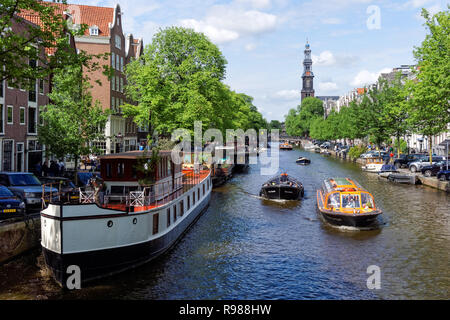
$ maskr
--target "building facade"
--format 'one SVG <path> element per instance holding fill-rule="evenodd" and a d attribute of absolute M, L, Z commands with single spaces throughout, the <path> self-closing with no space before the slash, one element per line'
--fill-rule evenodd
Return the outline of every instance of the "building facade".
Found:
<path fill-rule="evenodd" d="M 28 171 L 33 172 L 36 170 L 37 164 L 42 162 L 43 154 L 43 149 L 38 140 L 38 125 L 40 108 L 48 104 L 49 100 L 47 96 L 50 86 L 48 79 L 36 79 L 31 82 L 31 86 L 26 88 L 14 83 L 14 79 L 11 79 L 0 82 L 0 171 L 13 172 L 24 172 Z M 23 34 L 30 25 L 37 28 L 37 25 L 29 21 L 24 21 L 20 24 L 13 19 L 11 28 L 13 32 Z M 33 68 L 39 67 L 39 61 L 29 59 L 28 64 Z M 46 52 L 42 48 L 40 60 L 45 60 Z M 38 43 L 31 44 L 39 49 Z"/>
<path fill-rule="evenodd" d="M 98 101 L 104 110 L 110 110 L 111 114 L 105 128 L 105 140 L 94 142 L 102 154 L 116 153 L 138 149 L 138 131 L 131 119 L 126 119 L 123 115 L 121 107 L 127 100 L 125 93 L 126 78 L 125 67 L 130 61 L 143 53 L 143 44 L 142 39 L 133 39 L 132 35 L 126 36 L 123 32 L 123 15 L 119 4 L 113 8 L 81 5 L 67 5 L 54 3 L 60 8 L 61 12 L 68 10 L 72 13 L 75 23 L 84 24 L 89 27 L 83 36 L 74 37 L 77 49 L 93 55 L 108 54 L 108 60 L 100 59 L 96 62 L 101 66 L 108 65 L 114 70 L 111 78 L 104 74 L 102 68 L 88 74 L 92 87 L 91 91 L 94 102 Z"/>

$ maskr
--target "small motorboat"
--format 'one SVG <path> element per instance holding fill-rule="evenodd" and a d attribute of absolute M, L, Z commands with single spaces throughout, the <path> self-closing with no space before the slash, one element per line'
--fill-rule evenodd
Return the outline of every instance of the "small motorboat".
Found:
<path fill-rule="evenodd" d="M 274 200 L 298 200 L 299 198 L 304 196 L 304 188 L 301 182 L 290 176 L 286 173 L 282 173 L 281 175 L 274 178 L 264 183 L 260 191 L 260 196 L 267 199 Z"/>
<path fill-rule="evenodd" d="M 311 160 L 304 157 L 299 157 L 296 161 L 297 164 L 304 165 L 309 165 L 311 162 Z"/>
<path fill-rule="evenodd" d="M 398 173 L 398 171 L 395 165 L 390 164 L 387 164 L 383 165 L 378 173 L 380 177 L 388 178 L 391 173 Z"/>
<path fill-rule="evenodd" d="M 284 144 L 280 144 L 279 148 L 281 149 L 279 150 L 292 150 L 293 148 L 293 146 L 292 145 L 287 143 L 282 143 Z"/>
<path fill-rule="evenodd" d="M 377 218 L 383 212 L 376 207 L 373 196 L 354 181 L 348 178 L 340 178 L 338 179 L 328 179 L 324 181 L 321 189 L 317 190 L 317 207 L 322 216 L 329 224 L 337 226 L 346 226 L 359 228 L 364 227 L 368 227 L 374 224 Z"/>
<path fill-rule="evenodd" d="M 331 156 L 331 152 L 330 152 L 326 149 L 321 149 L 320 154 L 324 155 L 325 156 Z"/>

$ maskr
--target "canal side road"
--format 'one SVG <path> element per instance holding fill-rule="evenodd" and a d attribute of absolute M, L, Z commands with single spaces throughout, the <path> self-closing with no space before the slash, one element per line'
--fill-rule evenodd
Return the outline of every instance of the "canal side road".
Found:
<path fill-rule="evenodd" d="M 413 173 L 409 171 L 411 170 L 405 169 L 399 169 L 400 172 L 414 176 L 419 180 L 421 184 L 430 187 L 443 191 L 450 193 L 450 181 L 441 181 L 434 177 L 426 177 L 419 173 Z M 347 161 L 357 163 L 362 166 L 365 165 L 364 159 L 351 159 L 347 157 L 346 158 L 342 157 L 336 152 L 332 150 L 328 150 L 333 157 Z M 301 140 L 301 145 L 305 145 L 311 143 L 307 140 Z"/>

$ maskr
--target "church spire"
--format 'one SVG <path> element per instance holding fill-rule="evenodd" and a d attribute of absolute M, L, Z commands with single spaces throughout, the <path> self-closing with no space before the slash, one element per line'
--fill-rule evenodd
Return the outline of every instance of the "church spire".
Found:
<path fill-rule="evenodd" d="M 310 45 L 308 39 L 307 39 L 305 47 L 304 55 L 305 57 L 303 62 L 304 70 L 302 77 L 303 81 L 301 95 L 302 102 L 305 97 L 314 97 L 314 88 L 313 83 L 314 75 L 312 71 L 312 64 L 313 64 L 311 56 L 311 50 Z"/>

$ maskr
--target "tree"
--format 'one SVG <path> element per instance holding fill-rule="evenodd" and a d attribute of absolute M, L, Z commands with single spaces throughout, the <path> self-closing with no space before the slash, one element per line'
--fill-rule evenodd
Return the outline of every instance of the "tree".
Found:
<path fill-rule="evenodd" d="M 46 2 L 33 0 L 2 0 L 0 4 L 0 65 L 6 68 L 0 68 L 0 81 L 8 80 L 18 86 L 25 88 L 38 79 L 46 79 L 56 70 L 71 64 L 76 60 L 77 53 L 70 47 L 69 34 L 76 35 L 83 35 L 87 26 L 81 26 L 76 30 L 70 29 L 64 17 L 56 12 L 57 7 Z M 32 20 L 39 24 L 34 24 L 23 18 L 23 16 L 32 16 Z M 13 31 L 12 27 L 17 24 L 21 26 L 20 30 Z M 28 61 L 38 61 L 37 66 L 31 65 Z M 51 52 L 51 56 L 42 51 Z"/>
<path fill-rule="evenodd" d="M 282 129 L 282 125 L 280 121 L 276 120 L 272 120 L 269 124 L 269 127 L 271 130 L 276 129 L 280 130 Z"/>
<path fill-rule="evenodd" d="M 195 32 L 191 29 L 176 27 L 171 27 L 160 31 L 155 35 L 151 44 L 146 47 L 144 54 L 140 59 L 130 63 L 126 69 L 127 81 L 126 91 L 129 98 L 137 102 L 137 105 L 126 105 L 122 108 L 126 116 L 132 116 L 137 124 L 141 126 L 146 126 L 150 123 L 160 133 L 167 134 L 178 128 L 184 128 L 193 131 L 195 121 L 202 121 L 205 128 L 226 123 L 220 117 L 229 110 L 230 106 L 225 103 L 230 101 L 229 91 L 221 81 L 225 76 L 226 61 L 219 49 L 201 33 Z M 231 113 L 227 113 L 229 118 Z"/>
<path fill-rule="evenodd" d="M 60 70 L 53 75 L 54 86 L 53 90 L 49 95 L 51 103 L 44 108 L 41 112 L 42 122 L 38 129 L 38 138 L 40 143 L 46 146 L 46 154 L 62 158 L 69 156 L 75 160 L 75 169 L 77 172 L 79 160 L 81 155 L 87 155 L 97 151 L 93 144 L 96 141 L 100 141 L 104 139 L 104 130 L 108 117 L 108 112 L 104 112 L 98 102 L 93 103 L 90 91 L 91 87 L 88 76 L 83 76 L 83 72 L 82 63 L 66 66 L 65 70 Z M 77 173 L 74 178 L 77 179 Z"/>
<path fill-rule="evenodd" d="M 308 97 L 303 100 L 301 104 L 298 108 L 298 114 L 300 126 L 302 133 L 301 135 L 309 135 L 310 129 L 311 124 L 312 120 L 318 117 L 322 117 L 323 119 L 324 114 L 323 103 L 320 99 L 312 97 Z"/>
<path fill-rule="evenodd" d="M 429 146 L 430 162 L 432 155 L 432 141 L 431 137 L 445 131 L 450 121 L 450 26 L 450 10 L 443 11 L 432 16 L 427 10 L 423 9 L 422 14 L 426 21 L 425 24 L 429 32 L 419 48 L 415 48 L 414 55 L 418 64 L 416 73 L 418 78 L 414 81 L 409 81 L 407 85 L 411 95 L 410 102 L 410 124 L 420 133 L 429 137 Z"/>

